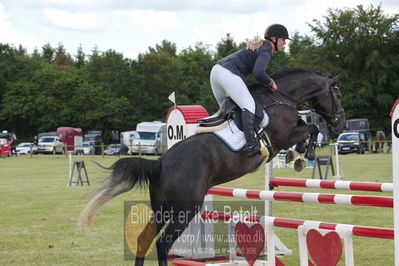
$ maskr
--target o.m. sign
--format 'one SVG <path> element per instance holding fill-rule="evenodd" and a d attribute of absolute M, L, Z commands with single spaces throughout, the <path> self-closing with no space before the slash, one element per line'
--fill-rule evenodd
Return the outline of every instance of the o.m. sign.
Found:
<path fill-rule="evenodd" d="M 195 130 L 198 126 L 197 119 L 203 118 L 208 116 L 208 113 L 205 108 L 199 105 L 181 105 L 172 107 L 169 111 L 166 119 L 167 127 L 167 145 L 168 149 L 178 142 L 185 139 L 191 135 L 195 134 Z"/>

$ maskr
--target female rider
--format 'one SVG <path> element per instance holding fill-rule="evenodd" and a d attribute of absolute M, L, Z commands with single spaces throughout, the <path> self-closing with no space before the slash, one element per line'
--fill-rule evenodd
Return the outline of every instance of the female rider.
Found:
<path fill-rule="evenodd" d="M 245 79 L 248 74 L 252 73 L 255 80 L 273 91 L 277 90 L 277 84 L 266 74 L 266 69 L 273 53 L 274 52 L 283 50 L 286 41 L 289 37 L 286 27 L 280 24 L 272 24 L 266 29 L 263 40 L 249 41 L 246 47 L 221 59 L 215 64 L 210 73 L 210 81 L 213 93 L 219 105 L 220 105 L 226 97 L 230 97 L 242 110 L 242 117 L 243 131 L 246 139 L 245 152 L 248 157 L 255 155 L 259 152 L 260 146 L 255 137 L 254 125 L 255 119 L 255 102 L 248 89 L 245 83 Z"/>

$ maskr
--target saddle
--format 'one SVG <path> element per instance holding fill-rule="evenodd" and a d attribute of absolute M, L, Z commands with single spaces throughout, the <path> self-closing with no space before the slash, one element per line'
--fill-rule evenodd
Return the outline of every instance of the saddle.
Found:
<path fill-rule="evenodd" d="M 225 123 L 226 121 L 233 120 L 238 128 L 242 131 L 242 116 L 241 109 L 229 96 L 223 100 L 219 110 L 211 116 L 197 120 L 199 123 L 199 127 L 216 127 L 221 125 Z M 264 117 L 263 108 L 261 105 L 255 102 L 256 106 L 255 111 L 255 131 L 258 132 L 258 128 Z"/>
<path fill-rule="evenodd" d="M 196 120 L 199 122 L 199 126 L 196 131 L 198 133 L 213 132 L 222 129 L 228 125 L 229 121 L 233 121 L 239 130 L 243 131 L 242 120 L 242 112 L 240 107 L 229 97 L 226 97 L 222 103 L 219 110 L 211 116 Z M 256 139 L 261 143 L 263 142 L 265 147 L 268 151 L 269 154 L 274 154 L 271 144 L 270 140 L 261 124 L 264 118 L 264 112 L 266 112 L 260 104 L 255 101 L 256 106 L 255 111 L 255 120 L 254 127 L 256 134 Z"/>

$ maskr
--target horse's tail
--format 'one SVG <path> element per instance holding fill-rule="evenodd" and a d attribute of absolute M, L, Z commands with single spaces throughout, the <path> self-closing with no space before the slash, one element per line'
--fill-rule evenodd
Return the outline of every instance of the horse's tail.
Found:
<path fill-rule="evenodd" d="M 108 201 L 121 194 L 130 190 L 136 185 L 140 187 L 147 186 L 150 181 L 159 179 L 160 173 L 160 160 L 150 160 L 134 157 L 136 158 L 124 158 L 120 159 L 107 169 L 112 170 L 111 175 L 97 188 L 93 197 L 85 207 L 81 213 L 79 223 L 81 227 L 85 227 L 89 226 L 99 209 Z"/>

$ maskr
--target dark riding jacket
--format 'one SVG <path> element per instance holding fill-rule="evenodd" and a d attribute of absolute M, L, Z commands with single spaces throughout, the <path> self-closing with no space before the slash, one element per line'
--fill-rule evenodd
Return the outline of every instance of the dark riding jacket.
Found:
<path fill-rule="evenodd" d="M 235 74 L 242 77 L 245 81 L 245 77 L 249 74 L 252 73 L 256 81 L 269 87 L 273 81 L 265 72 L 272 55 L 272 49 L 269 43 L 265 42 L 259 48 L 254 51 L 246 48 L 241 49 L 236 52 L 229 55 L 217 61 L 217 64 L 221 65 Z"/>

